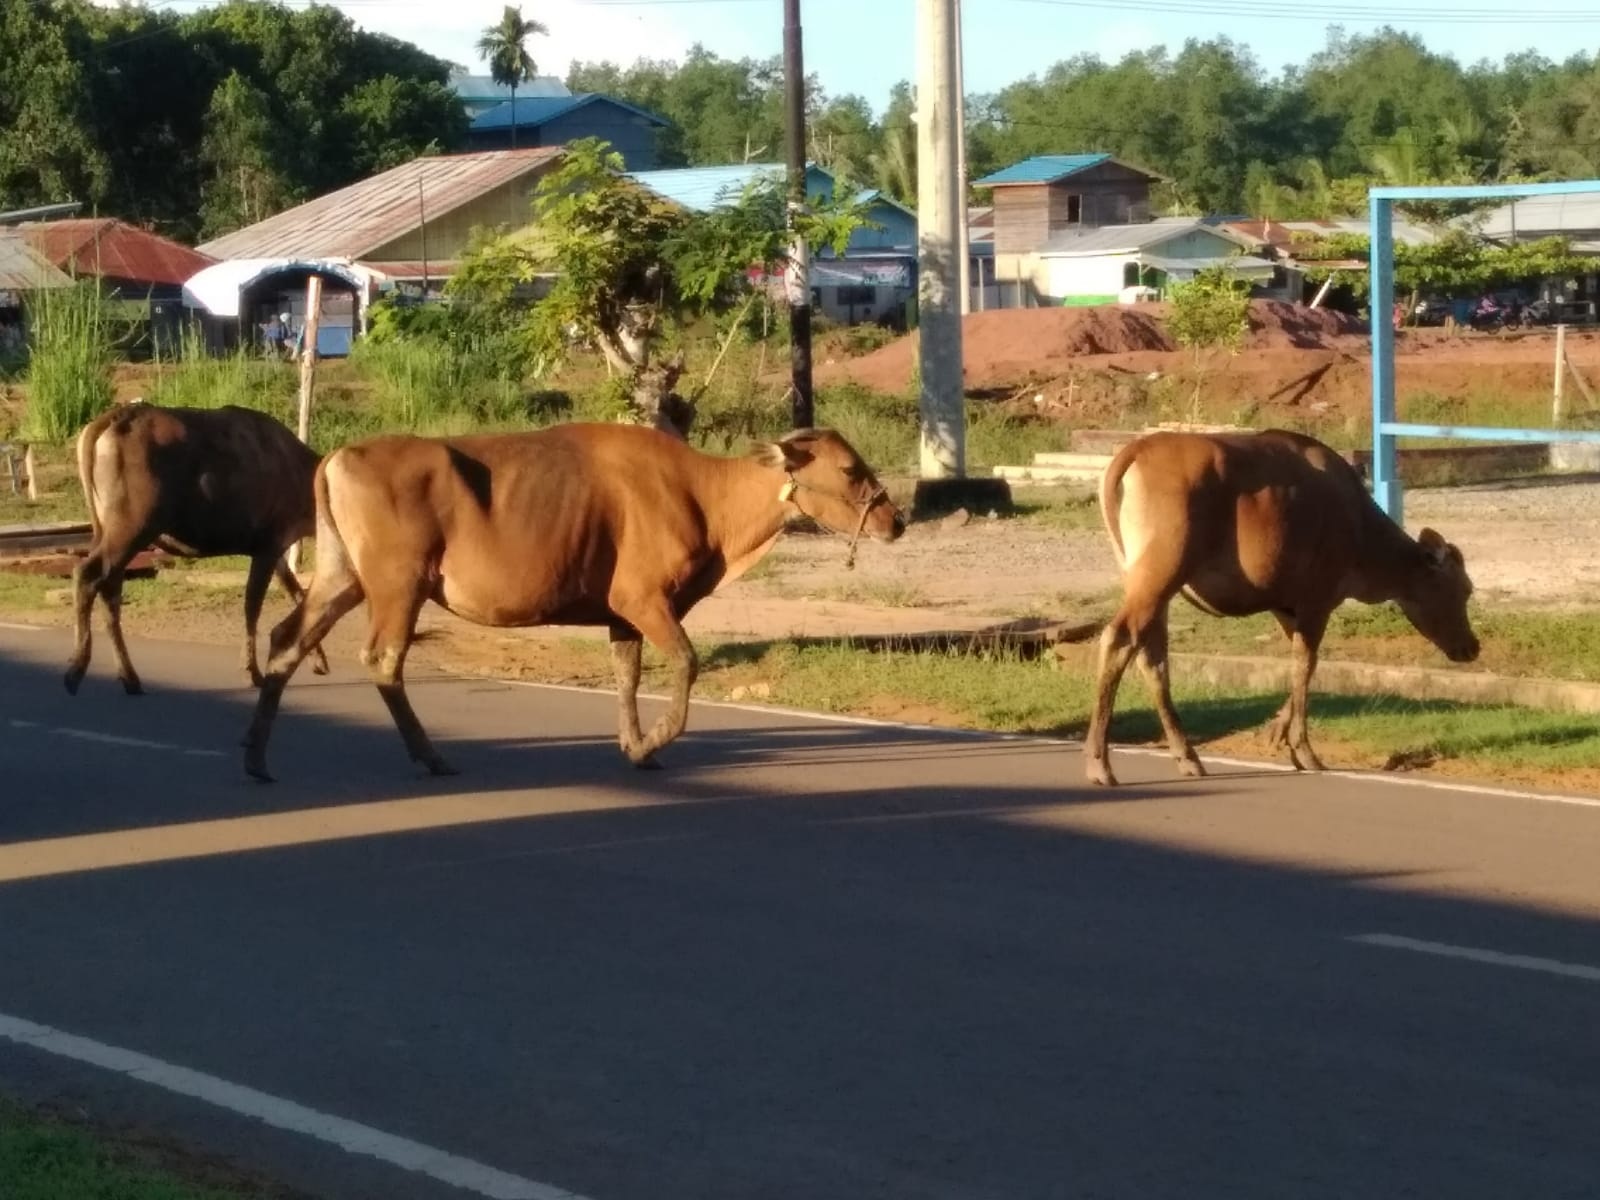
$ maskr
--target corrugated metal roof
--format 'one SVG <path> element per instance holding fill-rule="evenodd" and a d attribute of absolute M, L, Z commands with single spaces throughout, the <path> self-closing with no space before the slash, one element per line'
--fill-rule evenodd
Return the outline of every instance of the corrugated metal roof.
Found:
<path fill-rule="evenodd" d="M 1198 230 L 1224 236 L 1220 231 L 1206 228 L 1199 219 L 1191 217 L 1168 217 L 1146 222 L 1112 226 L 1090 227 L 1067 231 L 1053 235 L 1038 253 L 1043 256 L 1062 257 L 1138 252 Z"/>
<path fill-rule="evenodd" d="M 671 124 L 665 118 L 616 98 L 597 93 L 580 93 L 566 96 L 518 96 L 514 102 L 508 100 L 477 115 L 471 122 L 471 130 L 478 131 L 509 128 L 514 122 L 520 129 L 540 126 L 568 113 L 596 103 L 611 105 L 661 126 Z"/>
<path fill-rule="evenodd" d="M 1550 195 L 1529 197 L 1510 202 L 1491 211 L 1486 218 L 1470 216 L 1459 219 L 1464 227 L 1477 229 L 1485 237 L 1501 240 L 1514 236 L 1520 240 L 1600 230 L 1600 193 L 1582 193 L 1571 195 Z"/>
<path fill-rule="evenodd" d="M 465 101 L 510 100 L 511 94 L 509 86 L 495 81 L 492 76 L 466 73 L 452 74 L 450 85 L 454 92 Z M 567 96 L 572 94 L 560 78 L 552 76 L 539 76 L 518 84 L 517 96 Z"/>
<path fill-rule="evenodd" d="M 200 245 L 199 250 L 217 259 L 293 256 L 317 258 L 362 258 L 420 226 L 419 193 L 429 221 L 454 210 L 503 185 L 548 165 L 564 153 L 559 146 L 416 158 L 403 165 L 285 211 L 256 224 Z"/>
<path fill-rule="evenodd" d="M 213 262 L 210 257 L 170 239 L 112 218 L 76 218 L 63 220 L 22 224 L 19 228 L 31 245 L 56 267 L 71 274 L 178 286 Z"/>
<path fill-rule="evenodd" d="M 692 211 L 704 211 L 736 201 L 746 187 L 764 177 L 783 179 L 787 173 L 784 164 L 764 163 L 748 163 L 731 165 L 630 172 L 630 178 L 666 199 Z M 817 168 L 808 167 L 808 175 Z"/>
<path fill-rule="evenodd" d="M 1333 218 L 1329 219 L 1262 220 L 1228 221 L 1222 227 L 1255 241 L 1268 243 L 1280 249 L 1288 249 L 1296 234 L 1323 236 L 1345 234 L 1369 236 L 1370 226 L 1367 218 Z M 1426 226 L 1410 222 L 1396 215 L 1392 222 L 1392 232 L 1395 242 L 1408 245 L 1426 245 L 1437 240 L 1438 233 Z"/>
<path fill-rule="evenodd" d="M 73 281 L 35 250 L 21 234 L 8 230 L 0 230 L 0 290 L 13 291 L 28 291 L 71 286 Z"/>
<path fill-rule="evenodd" d="M 989 186 L 1013 184 L 1043 184 L 1052 182 L 1111 160 L 1109 152 L 1088 154 L 1042 155 L 1032 157 L 1002 169 L 974 182 L 974 186 Z"/>

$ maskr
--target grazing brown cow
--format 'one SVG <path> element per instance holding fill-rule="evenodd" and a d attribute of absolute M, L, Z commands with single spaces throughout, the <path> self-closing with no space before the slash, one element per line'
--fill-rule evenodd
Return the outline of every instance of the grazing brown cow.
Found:
<path fill-rule="evenodd" d="M 183 558 L 246 554 L 251 560 L 244 596 L 245 622 L 244 665 L 256 687 L 262 683 L 255 650 L 256 628 L 268 581 L 273 574 L 297 603 L 303 590 L 282 559 L 289 545 L 313 532 L 312 480 L 319 457 L 284 426 L 261 412 L 230 405 L 214 410 L 163 407 L 139 402 L 112 409 L 86 425 L 77 441 L 78 469 L 93 532 L 88 554 L 74 572 L 77 643 L 64 680 L 68 693 L 77 693 L 91 656 L 90 616 L 96 594 L 104 601 L 120 680 L 129 695 L 143 690 L 129 657 L 120 622 L 124 569 L 134 556 L 151 544 Z M 315 670 L 326 673 L 326 659 L 318 648 Z"/>
<path fill-rule="evenodd" d="M 1271 612 L 1292 643 L 1293 665 L 1289 700 L 1268 725 L 1272 745 L 1286 748 L 1296 769 L 1323 769 L 1307 737 L 1307 693 L 1322 638 L 1333 610 L 1347 598 L 1371 604 L 1394 600 L 1417 630 L 1455 662 L 1474 661 L 1480 650 L 1466 611 L 1472 588 L 1460 551 L 1429 528 L 1414 540 L 1375 504 L 1354 468 L 1332 449 L 1308 436 L 1277 430 L 1241 435 L 1159 432 L 1136 439 L 1116 455 L 1102 478 L 1100 498 L 1103 517 L 1124 579 L 1124 600 L 1102 635 L 1096 696 L 1085 745 L 1087 779 L 1094 784 L 1115 784 L 1108 758 L 1108 728 L 1119 680 L 1136 651 L 1150 684 L 1168 744 L 1184 775 L 1201 776 L 1205 772 L 1178 720 L 1169 692 L 1167 611 L 1179 591 L 1201 610 L 1218 617 Z"/>
<path fill-rule="evenodd" d="M 450 438 L 381 437 L 335 450 L 316 471 L 317 560 L 306 601 L 272 631 L 269 669 L 246 740 L 246 772 L 267 781 L 265 749 L 284 686 L 302 658 L 357 602 L 368 601 L 369 631 L 363 655 L 411 756 L 437 775 L 450 773 L 411 708 L 403 685 L 403 667 L 421 605 L 428 599 L 472 622 L 497 628 L 559 624 L 608 626 L 617 681 L 620 748 L 636 766 L 654 766 L 654 754 L 683 731 L 698 659 L 680 621 L 696 602 L 749 569 L 767 552 L 791 519 L 804 515 L 833 530 L 893 540 L 904 530 L 904 519 L 856 452 L 832 430 L 800 430 L 737 459 L 708 455 L 652 428 L 611 424 L 567 424 L 531 433 Z M 641 732 L 637 698 L 643 637 L 663 652 L 675 670 L 670 709 L 646 735 Z"/>

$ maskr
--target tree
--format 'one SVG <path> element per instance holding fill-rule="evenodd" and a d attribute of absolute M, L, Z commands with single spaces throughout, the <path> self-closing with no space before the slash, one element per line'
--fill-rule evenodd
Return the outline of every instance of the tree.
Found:
<path fill-rule="evenodd" d="M 1172 310 L 1167 322 L 1169 330 L 1177 341 L 1194 352 L 1196 381 L 1192 404 L 1192 419 L 1198 419 L 1206 355 L 1220 349 L 1234 356 L 1241 348 L 1248 328 L 1249 302 L 1249 284 L 1240 279 L 1229 263 L 1197 270 L 1190 281 L 1171 284 L 1166 292 Z"/>
<path fill-rule="evenodd" d="M 213 235 L 260 221 L 290 203 L 295 196 L 279 164 L 281 145 L 266 96 L 235 72 L 216 90 L 207 113 L 207 132 L 201 148 L 201 158 L 209 171 L 201 192 L 202 230 Z"/>
<path fill-rule="evenodd" d="M 517 124 L 515 106 L 517 86 L 535 76 L 536 64 L 527 47 L 527 38 L 548 33 L 548 29 L 536 20 L 522 17 L 520 6 L 506 5 L 498 23 L 485 29 L 477 44 L 478 53 L 489 63 L 491 75 L 495 82 L 510 87 L 512 112 L 511 125 L 511 147 L 515 149 Z"/>
<path fill-rule="evenodd" d="M 528 235 L 496 239 L 469 255 L 446 289 L 453 299 L 477 310 L 492 324 L 514 304 L 517 287 L 542 274 L 553 278 L 548 293 L 521 319 L 539 371 L 554 370 L 575 343 L 592 343 L 624 381 L 634 418 L 686 436 L 694 418 L 695 395 L 685 398 L 675 390 L 685 366 L 682 356 L 664 360 L 656 354 L 698 316 L 752 304 L 757 295 L 751 272 L 776 277 L 787 263 L 789 240 L 782 175 L 762 180 L 710 212 L 692 213 L 676 207 L 625 176 L 621 156 L 594 138 L 571 143 L 560 165 L 541 180 L 534 199 L 535 229 Z M 800 232 L 812 246 L 841 251 L 861 219 L 852 202 L 837 199 L 814 204 L 800 217 Z"/>

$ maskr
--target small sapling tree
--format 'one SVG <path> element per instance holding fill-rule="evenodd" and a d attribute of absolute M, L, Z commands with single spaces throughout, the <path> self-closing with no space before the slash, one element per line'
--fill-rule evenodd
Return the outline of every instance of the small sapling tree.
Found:
<path fill-rule="evenodd" d="M 1231 355 L 1239 353 L 1248 329 L 1249 303 L 1249 285 L 1226 264 L 1198 269 L 1190 281 L 1171 284 L 1168 289 L 1171 311 L 1167 326 L 1178 343 L 1193 350 L 1195 367 L 1195 388 L 1191 403 L 1191 420 L 1199 420 L 1201 395 L 1208 358 L 1220 349 Z"/>

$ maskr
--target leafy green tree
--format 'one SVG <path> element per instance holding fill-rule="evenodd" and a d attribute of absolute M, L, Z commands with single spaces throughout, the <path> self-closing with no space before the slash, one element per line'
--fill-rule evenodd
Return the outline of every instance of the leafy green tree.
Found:
<path fill-rule="evenodd" d="M 282 139 L 273 120 L 267 96 L 237 73 L 231 74 L 215 92 L 207 114 L 207 131 L 200 151 L 208 173 L 201 192 L 202 229 L 209 233 L 218 233 L 254 223 L 283 208 L 295 198 L 280 162 Z"/>
<path fill-rule="evenodd" d="M 518 291 L 542 275 L 550 281 L 549 292 L 521 319 L 540 371 L 554 369 L 577 343 L 593 344 L 624 383 L 634 417 L 686 436 L 693 420 L 695 395 L 685 399 L 675 389 L 685 367 L 683 357 L 663 358 L 658 351 L 678 340 L 689 321 L 754 300 L 751 269 L 777 275 L 787 263 L 789 238 L 782 178 L 757 183 L 736 201 L 706 213 L 688 213 L 633 182 L 623 172 L 622 157 L 596 138 L 573 143 L 559 166 L 542 179 L 535 197 L 533 233 L 489 241 L 468 257 L 448 286 L 449 295 L 495 322 L 513 310 Z M 846 199 L 815 205 L 799 219 L 800 232 L 814 245 L 841 250 L 861 217 Z"/>
<path fill-rule="evenodd" d="M 105 195 L 109 180 L 107 162 L 92 136 L 87 110 L 83 67 L 69 48 L 70 13 L 57 13 L 52 7 L 14 0 L 0 1 L 0 205 L 27 205 L 74 199 L 96 202 Z"/>
<path fill-rule="evenodd" d="M 477 44 L 478 52 L 488 63 L 494 81 L 510 88 L 513 117 L 511 124 L 511 147 L 516 148 L 515 100 L 517 87 L 536 76 L 536 64 L 526 43 L 530 37 L 549 33 L 547 28 L 535 19 L 522 17 L 520 6 L 505 5 L 500 21 L 485 29 Z"/>
<path fill-rule="evenodd" d="M 1249 285 L 1227 264 L 1199 269 L 1190 281 L 1170 284 L 1166 290 L 1171 309 L 1167 322 L 1168 329 L 1179 344 L 1192 350 L 1195 359 L 1196 381 L 1192 402 L 1191 419 L 1198 419 L 1207 357 L 1220 350 L 1234 356 L 1241 350 L 1248 328 L 1249 306 Z"/>

